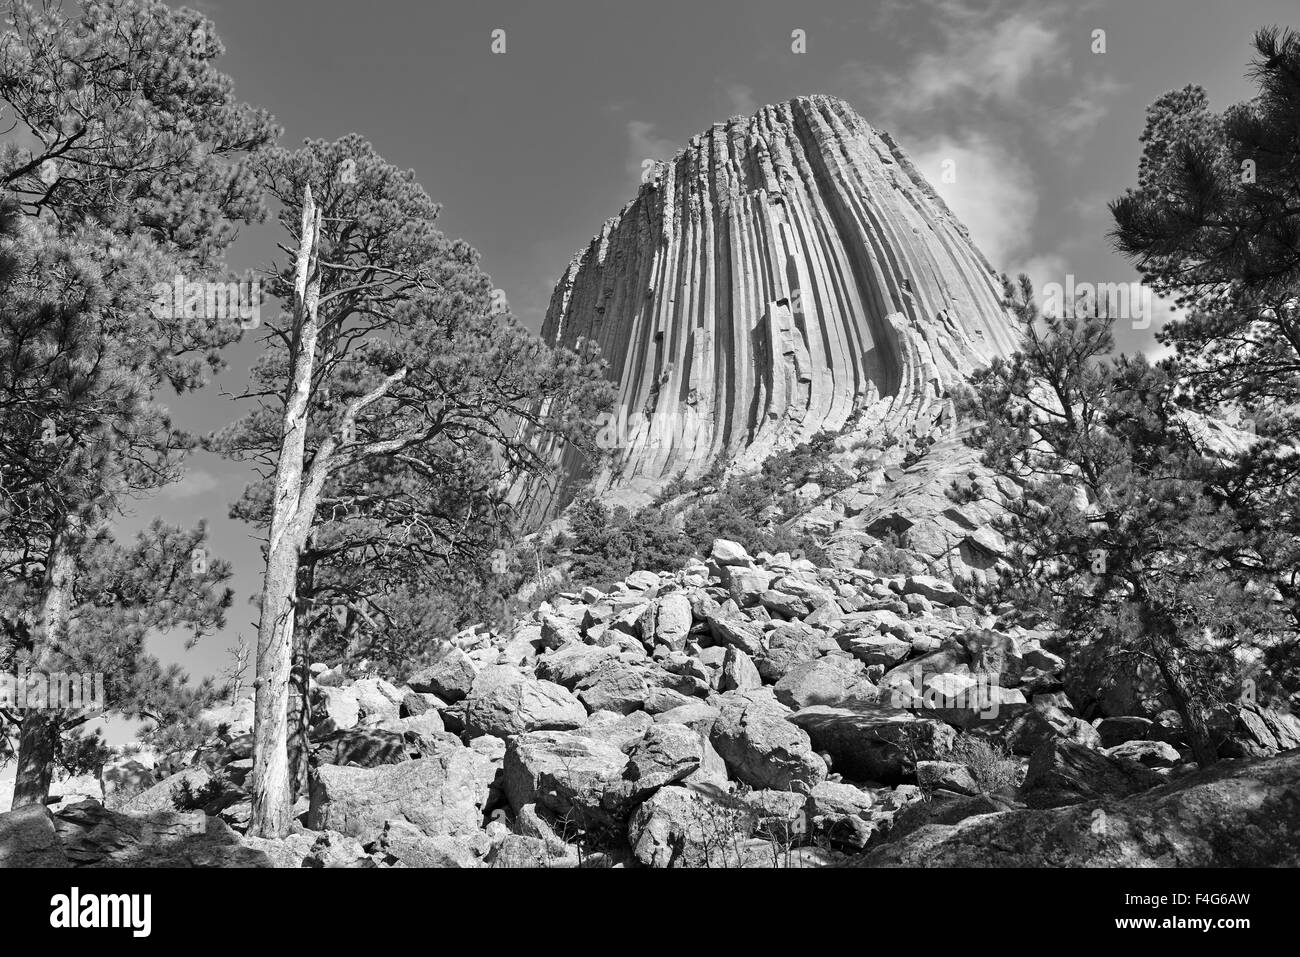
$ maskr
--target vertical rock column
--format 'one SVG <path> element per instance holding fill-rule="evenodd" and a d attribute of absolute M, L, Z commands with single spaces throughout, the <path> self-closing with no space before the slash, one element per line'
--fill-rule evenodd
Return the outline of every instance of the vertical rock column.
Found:
<path fill-rule="evenodd" d="M 888 134 L 874 130 L 842 100 L 817 95 L 763 108 L 750 118 L 735 118 L 693 138 L 571 262 L 552 295 L 542 333 L 547 342 L 573 347 L 585 339 L 600 347 L 618 391 L 613 430 L 620 441 L 612 462 L 594 463 L 570 448 L 545 449 L 560 463 L 560 485 L 528 492 L 538 516 L 554 514 L 588 481 L 598 492 L 647 497 L 678 474 L 699 475 L 721 457 L 727 466 L 744 470 L 824 430 L 841 431 L 851 419 L 882 434 L 901 433 L 936 416 L 950 386 L 1015 345 L 1012 322 L 1001 306 L 997 276 L 946 206 Z"/>

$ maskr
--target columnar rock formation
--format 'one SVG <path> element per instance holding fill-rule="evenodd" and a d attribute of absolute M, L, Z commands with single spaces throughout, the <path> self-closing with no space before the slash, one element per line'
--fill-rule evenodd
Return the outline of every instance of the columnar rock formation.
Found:
<path fill-rule="evenodd" d="M 562 458 L 564 483 L 540 503 L 551 513 L 592 477 L 598 490 L 648 492 L 684 471 L 690 476 L 704 472 L 721 457 L 728 466 L 745 469 L 823 430 L 863 429 L 896 434 L 941 416 L 947 389 L 971 369 L 1013 349 L 1013 330 L 1001 306 L 995 274 L 954 216 L 889 135 L 872 128 L 841 99 L 803 96 L 714 126 L 657 169 L 631 202 L 573 259 L 554 292 L 543 328 L 544 339 L 572 347 L 586 340 L 598 345 L 618 386 L 618 404 L 599 441 L 618 452 L 613 463 L 595 464 L 574 449 L 550 450 Z"/>

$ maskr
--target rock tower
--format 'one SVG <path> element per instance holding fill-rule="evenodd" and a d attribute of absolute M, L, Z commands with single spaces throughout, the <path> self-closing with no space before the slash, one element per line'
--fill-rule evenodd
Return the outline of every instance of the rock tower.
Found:
<path fill-rule="evenodd" d="M 637 195 L 574 257 L 552 295 L 542 333 L 547 342 L 574 347 L 587 340 L 598 345 L 618 388 L 618 403 L 597 440 L 615 453 L 611 461 L 595 462 L 571 448 L 548 450 L 560 457 L 563 480 L 556 488 L 532 491 L 537 509 L 552 515 L 589 479 L 601 494 L 643 499 L 683 472 L 691 478 L 721 460 L 727 468 L 745 469 L 824 430 L 880 437 L 931 428 L 947 414 L 949 388 L 975 368 L 1014 348 L 1013 326 L 1001 303 L 997 274 L 972 243 L 966 230 L 889 135 L 873 128 L 841 99 L 821 95 L 797 98 L 715 125 L 649 172 Z"/>

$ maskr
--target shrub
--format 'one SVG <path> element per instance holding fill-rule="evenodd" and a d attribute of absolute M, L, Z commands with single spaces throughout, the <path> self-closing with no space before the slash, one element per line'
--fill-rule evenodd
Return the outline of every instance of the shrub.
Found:
<path fill-rule="evenodd" d="M 230 783 L 222 772 L 216 772 L 206 782 L 197 788 L 192 788 L 188 779 L 183 779 L 172 789 L 172 802 L 177 811 L 205 810 L 215 802 L 221 799 L 230 787 Z"/>
<path fill-rule="evenodd" d="M 964 734 L 959 736 L 943 757 L 947 760 L 963 764 L 969 769 L 981 793 L 994 793 L 1018 785 L 1021 777 L 1021 765 L 1002 745 L 979 736 Z"/>
<path fill-rule="evenodd" d="M 636 570 L 672 571 L 682 567 L 694 552 L 689 541 L 673 528 L 668 515 L 658 508 L 650 507 L 633 513 L 622 507 L 610 510 L 597 500 L 589 498 L 575 504 L 570 512 L 570 531 L 566 543 L 570 565 L 569 578 L 575 587 L 591 584 L 602 585 L 621 579 Z"/>
<path fill-rule="evenodd" d="M 879 544 L 872 546 L 860 561 L 863 566 L 881 575 L 890 575 L 909 574 L 913 572 L 916 561 L 912 554 L 903 546 L 901 537 L 896 531 L 889 531 L 879 538 Z"/>

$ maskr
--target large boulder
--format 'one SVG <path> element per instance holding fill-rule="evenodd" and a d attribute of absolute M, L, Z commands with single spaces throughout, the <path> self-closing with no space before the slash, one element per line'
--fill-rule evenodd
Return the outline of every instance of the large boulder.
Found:
<path fill-rule="evenodd" d="M 562 730 L 576 728 L 586 721 L 587 713 L 581 702 L 562 686 L 552 682 L 522 677 L 518 680 L 491 684 L 481 691 L 477 686 L 466 700 L 464 715 L 465 732 L 470 737 L 486 734 L 502 738 L 537 730 Z"/>
<path fill-rule="evenodd" d="M 720 713 L 710 733 L 710 741 L 734 777 L 753 787 L 780 790 L 791 790 L 799 786 L 813 786 L 825 778 L 827 773 L 825 762 L 816 754 L 806 733 L 786 719 L 784 712 L 773 706 L 735 697 L 729 699 L 724 695 L 719 699 Z"/>
<path fill-rule="evenodd" d="M 937 791 L 931 793 L 927 799 L 908 803 L 894 812 L 882 842 L 894 843 L 904 838 L 909 834 L 927 825 L 954 825 L 970 817 L 1017 809 L 1022 806 L 1004 796 L 983 794 L 970 796 L 951 791 Z"/>
<path fill-rule="evenodd" d="M 553 614 L 546 614 L 542 616 L 539 649 L 555 649 L 568 644 L 580 643 L 582 639 L 579 623 L 571 618 Z"/>
<path fill-rule="evenodd" d="M 579 700 L 590 711 L 611 711 L 626 714 L 643 709 L 651 686 L 645 669 L 618 659 L 613 659 L 603 663 L 576 684 L 576 692 Z"/>
<path fill-rule="evenodd" d="M 191 798 L 212 795 L 213 773 L 204 765 L 196 765 L 184 769 L 180 773 L 173 775 L 117 804 L 115 809 L 129 813 L 144 813 L 175 810 L 187 795 Z M 198 808 L 186 806 L 185 810 L 193 810 Z"/>
<path fill-rule="evenodd" d="M 772 572 L 761 568 L 736 565 L 727 565 L 720 568 L 720 576 L 723 587 L 727 588 L 729 596 L 740 608 L 748 608 L 759 604 L 763 593 L 767 591 L 774 576 Z"/>
<path fill-rule="evenodd" d="M 404 694 L 400 689 L 381 677 L 367 677 L 353 683 L 350 689 L 356 696 L 363 718 L 370 718 L 380 720 L 399 717 L 400 709 Z"/>
<path fill-rule="evenodd" d="M 881 665 L 890 668 L 907 658 L 912 649 L 912 643 L 891 635 L 873 634 L 864 634 L 855 629 L 840 633 L 837 637 L 840 646 L 866 665 Z"/>
<path fill-rule="evenodd" d="M 614 744 L 568 732 L 540 731 L 518 735 L 508 743 L 504 765 L 505 792 L 511 806 L 517 812 L 527 805 L 537 805 L 568 824 L 581 829 L 610 824 L 624 816 L 638 787 L 629 785 L 624 775 L 629 756 Z"/>
<path fill-rule="evenodd" d="M 1137 763 L 1122 758 L 1110 757 L 1098 750 L 1061 739 L 1049 739 L 1032 755 L 1020 794 L 1025 803 L 1033 807 L 1051 807 L 1091 800 L 1112 799 L 1128 796 L 1159 784 L 1162 780 L 1159 775 Z"/>
<path fill-rule="evenodd" d="M 1300 720 L 1293 715 L 1266 708 L 1256 703 L 1225 707 L 1217 717 L 1216 724 L 1226 730 L 1219 751 L 1221 757 L 1257 757 L 1300 747 Z"/>
<path fill-rule="evenodd" d="M 774 616 L 787 619 L 800 619 L 809 614 L 813 608 L 804 597 L 773 589 L 768 589 L 759 596 L 759 603 Z"/>
<path fill-rule="evenodd" d="M 720 613 L 710 614 L 706 619 L 714 643 L 720 646 L 736 646 L 753 658 L 761 656 L 765 650 L 762 629 L 753 623 Z"/>
<path fill-rule="evenodd" d="M 244 835 L 240 841 L 244 846 L 263 853 L 269 858 L 273 867 L 289 869 L 307 868 L 319 869 L 360 868 L 375 866 L 375 862 L 367 855 L 358 840 L 334 832 L 301 831 L 289 834 L 284 839 L 265 839 Z"/>
<path fill-rule="evenodd" d="M 810 824 L 812 829 L 835 845 L 854 848 L 864 848 L 875 832 L 876 826 L 873 820 L 873 798 L 867 790 L 840 782 L 824 781 L 813 787 L 809 798 Z"/>
<path fill-rule="evenodd" d="M 153 756 L 146 753 L 138 755 L 125 755 L 107 760 L 101 768 L 100 781 L 105 805 L 114 806 L 123 802 L 155 785 L 158 781 Z"/>
<path fill-rule="evenodd" d="M 935 604 L 957 607 L 969 604 L 968 600 L 949 582 L 934 576 L 920 574 L 907 576 L 902 589 L 903 594 L 919 594 Z"/>
<path fill-rule="evenodd" d="M 916 766 L 917 782 L 919 786 L 930 791 L 941 790 L 968 796 L 974 796 L 979 792 L 979 788 L 969 768 L 957 762 L 945 761 L 917 761 Z"/>
<path fill-rule="evenodd" d="M 1046 743 L 1053 740 L 1063 740 L 1090 748 L 1102 747 L 1103 742 L 1098 730 L 1083 720 L 1067 714 L 1059 708 L 1048 704 L 1034 707 L 1014 716 L 1008 724 L 998 733 L 1012 754 L 1031 756 Z"/>
<path fill-rule="evenodd" d="M 42 805 L 30 805 L 7 813 L 0 813 L 0 869 L 68 867 L 69 861 L 57 833 L 54 819 L 48 809 Z"/>
<path fill-rule="evenodd" d="M 250 697 L 242 697 L 230 703 L 200 711 L 198 721 L 215 729 L 225 729 L 225 733 L 231 736 L 237 736 L 249 733 L 253 730 L 254 718 L 254 700 Z"/>
<path fill-rule="evenodd" d="M 1150 719 L 1139 716 L 1110 716 L 1097 719 L 1093 725 L 1098 735 L 1099 746 L 1103 748 L 1111 748 L 1129 741 L 1142 741 L 1152 737 L 1154 722 Z"/>
<path fill-rule="evenodd" d="M 801 709 L 789 717 L 789 721 L 806 732 L 816 750 L 830 753 L 834 769 L 848 779 L 892 784 L 910 780 L 915 774 L 917 760 L 936 760 L 947 752 L 955 740 L 955 733 L 951 727 L 937 720 L 917 717 L 907 711 L 875 705 L 856 704 L 852 707 L 812 706 Z"/>
<path fill-rule="evenodd" d="M 92 800 L 58 810 L 55 816 L 55 826 L 69 863 L 81 867 L 170 868 L 183 867 L 232 868 L 272 866 L 272 861 L 265 853 L 243 844 L 239 836 L 219 816 L 210 816 L 201 811 L 180 812 L 168 810 L 129 814 L 112 811 Z"/>
<path fill-rule="evenodd" d="M 718 682 L 718 689 L 724 692 L 734 690 L 749 690 L 762 686 L 762 679 L 751 657 L 735 645 L 727 648 Z"/>
<path fill-rule="evenodd" d="M 311 784 L 308 826 L 315 830 L 331 829 L 350 836 L 374 836 L 388 820 L 406 820 L 429 837 L 477 832 L 496 769 L 487 757 L 473 749 L 444 743 L 439 752 L 422 759 L 368 769 L 324 765 L 316 769 Z"/>
<path fill-rule="evenodd" d="M 312 753 L 319 763 L 345 766 L 350 765 L 367 768 L 388 764 L 396 764 L 410 759 L 410 748 L 403 733 L 372 728 L 344 732 L 324 744 Z"/>
<path fill-rule="evenodd" d="M 1300 750 L 1251 762 L 1225 762 L 1148 791 L 1118 799 L 1096 800 L 1060 808 L 1015 810 L 971 816 L 954 825 L 931 824 L 867 853 L 857 864 L 870 867 L 1208 867 L 1231 868 L 1300 866 L 1300 803 L 1295 796 L 1300 789 Z"/>
<path fill-rule="evenodd" d="M 385 821 L 382 831 L 373 844 L 373 848 L 391 862 L 398 862 L 407 867 L 430 868 L 476 868 L 492 844 L 482 831 L 465 834 L 429 836 L 416 826 L 405 820 Z"/>
<path fill-rule="evenodd" d="M 700 768 L 704 758 L 705 741 L 699 733 L 682 724 L 656 724 L 647 730 L 644 737 L 628 749 L 628 760 L 623 776 L 644 792 L 683 780 Z"/>
<path fill-rule="evenodd" d="M 742 864 L 743 851 L 738 850 L 753 832 L 753 813 L 738 802 L 724 802 L 683 787 L 664 787 L 636 809 L 629 822 L 628 839 L 636 860 L 645 866 L 657 868 L 693 867 L 733 867 Z"/>
<path fill-rule="evenodd" d="M 743 546 L 736 542 L 724 539 L 716 539 L 712 544 L 710 559 L 716 566 L 752 566 L 755 562 Z"/>
<path fill-rule="evenodd" d="M 822 632 L 801 623 L 790 623 L 775 628 L 767 637 L 765 645 L 754 661 L 762 678 L 769 683 L 778 682 L 793 666 L 806 661 L 810 661 L 840 649 L 838 643 Z"/>
<path fill-rule="evenodd" d="M 332 686 L 313 687 L 313 720 L 312 735 L 319 738 L 355 728 L 359 723 L 361 712 L 360 703 L 356 693 L 352 688 Z"/>
<path fill-rule="evenodd" d="M 708 738 L 720 714 L 718 709 L 702 701 L 688 704 L 654 715 L 654 721 L 658 724 L 683 724 Z"/>
<path fill-rule="evenodd" d="M 500 869 L 529 869 L 574 867 L 578 865 L 577 851 L 565 852 L 558 852 L 552 848 L 542 839 L 526 835 L 510 833 L 504 836 L 500 844 L 494 848 L 487 861 L 489 866 Z"/>
<path fill-rule="evenodd" d="M 415 692 L 430 693 L 450 704 L 464 699 L 471 692 L 477 672 L 471 658 L 461 648 L 452 648 L 432 665 L 413 674 L 408 684 Z"/>
<path fill-rule="evenodd" d="M 877 699 L 877 690 L 865 677 L 861 665 L 856 659 L 838 653 L 824 657 L 799 663 L 790 669 L 773 687 L 779 701 L 794 710 L 814 705 L 836 705 L 849 701 L 872 703 Z"/>
<path fill-rule="evenodd" d="M 684 646 L 693 623 L 692 609 L 689 598 L 680 591 L 661 596 L 651 608 L 652 622 L 643 623 L 643 632 L 647 638 L 656 644 L 679 650 Z"/>
<path fill-rule="evenodd" d="M 955 676 L 969 676 L 971 672 L 968 653 L 956 642 L 942 642 L 939 648 L 922 656 L 904 661 L 886 672 L 877 683 L 883 693 L 889 693 L 893 707 L 920 707 L 925 694 L 932 686 L 935 680 L 945 680 Z M 940 687 L 935 693 L 945 693 L 948 689 Z"/>
<path fill-rule="evenodd" d="M 607 662 L 617 658 L 619 651 L 618 647 L 581 644 L 573 644 L 559 649 L 539 659 L 536 664 L 536 677 L 562 685 L 570 690 Z"/>
<path fill-rule="evenodd" d="M 643 737 L 646 732 L 655 722 L 655 718 L 645 711 L 635 711 L 625 715 L 608 711 L 594 712 L 587 722 L 581 728 L 574 731 L 574 735 L 601 741 L 624 751 Z"/>
<path fill-rule="evenodd" d="M 1181 762 L 1181 755 L 1172 745 L 1162 741 L 1127 741 L 1104 751 L 1107 757 L 1133 761 L 1149 768 L 1171 768 Z"/>

